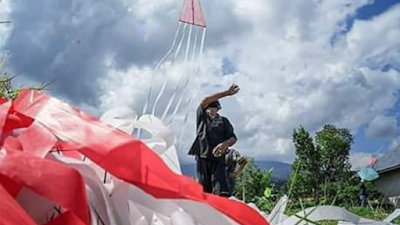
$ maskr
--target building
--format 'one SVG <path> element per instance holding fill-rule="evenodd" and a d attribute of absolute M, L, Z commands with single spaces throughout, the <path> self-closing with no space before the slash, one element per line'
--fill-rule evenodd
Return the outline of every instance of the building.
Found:
<path fill-rule="evenodd" d="M 397 198 L 397 200 L 400 199 L 400 148 L 391 150 L 377 160 L 376 164 L 374 165 L 374 169 L 378 172 L 379 176 L 374 182 L 379 191 L 385 195 L 385 196 L 389 197 L 393 200 Z M 399 202 L 396 203 L 399 204 Z"/>

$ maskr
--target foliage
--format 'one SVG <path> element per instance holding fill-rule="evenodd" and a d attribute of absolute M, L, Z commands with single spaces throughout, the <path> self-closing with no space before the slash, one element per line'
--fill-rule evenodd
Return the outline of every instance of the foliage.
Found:
<path fill-rule="evenodd" d="M 353 207 L 348 210 L 356 214 L 361 217 L 372 219 L 377 221 L 381 221 L 384 219 L 394 211 L 394 209 L 392 208 L 387 209 L 381 208 L 378 210 L 372 209 L 368 207 Z M 395 219 L 392 223 L 396 224 L 400 224 L 400 218 Z"/>
<path fill-rule="evenodd" d="M 319 175 L 323 177 L 322 186 L 324 200 L 331 202 L 336 200 L 339 203 L 349 203 L 347 198 L 354 196 L 355 190 L 351 187 L 358 184 L 355 181 L 351 180 L 352 176 L 350 168 L 349 157 L 351 146 L 353 142 L 353 137 L 349 130 L 345 128 L 337 128 L 332 125 L 325 125 L 322 131 L 317 132 L 315 140 L 317 151 L 320 156 L 321 164 Z"/>
<path fill-rule="evenodd" d="M 10 99 L 14 99 L 19 95 L 20 91 L 20 89 L 12 87 L 12 81 L 13 77 L 7 76 L 9 75 L 5 74 L 0 78 L 0 98 Z"/>
<path fill-rule="evenodd" d="M 295 149 L 296 157 L 292 166 L 292 173 L 289 182 L 289 194 L 292 199 L 302 199 L 309 198 L 313 199 L 314 204 L 325 204 L 352 205 L 358 204 L 359 179 L 354 179 L 356 176 L 350 171 L 349 156 L 353 137 L 349 130 L 345 128 L 338 128 L 332 125 L 325 125 L 322 130 L 317 132 L 314 141 L 309 133 L 304 127 L 300 127 L 293 132 L 293 141 Z"/>
<path fill-rule="evenodd" d="M 256 204 L 261 210 L 267 211 L 272 209 L 275 204 L 276 196 L 272 188 L 271 184 L 272 170 L 265 171 L 254 165 L 253 160 L 249 159 L 247 164 L 239 175 L 236 180 L 235 193 L 234 191 L 235 196 L 242 200 L 246 202 L 252 202 Z"/>
<path fill-rule="evenodd" d="M 4 98 L 10 100 L 16 99 L 22 89 L 23 88 L 17 88 L 13 86 L 12 82 L 15 77 L 16 76 L 12 76 L 7 73 L 5 73 L 1 72 L 6 62 L 8 55 L 7 55 L 0 59 L 0 98 Z M 32 86 L 28 88 L 30 89 L 39 90 L 43 90 L 53 82 L 43 82 L 36 86 Z"/>
<path fill-rule="evenodd" d="M 306 131 L 304 127 L 300 127 L 299 129 L 295 129 L 293 135 L 293 140 L 295 148 L 296 157 L 292 165 L 292 171 L 294 171 L 291 176 L 289 180 L 290 191 L 289 198 L 291 194 L 297 199 L 298 197 L 304 198 L 309 196 L 313 196 L 317 203 L 318 202 L 319 196 L 319 185 L 322 179 L 320 171 L 321 164 L 320 163 L 320 156 L 314 146 L 313 140 L 308 131 Z"/>

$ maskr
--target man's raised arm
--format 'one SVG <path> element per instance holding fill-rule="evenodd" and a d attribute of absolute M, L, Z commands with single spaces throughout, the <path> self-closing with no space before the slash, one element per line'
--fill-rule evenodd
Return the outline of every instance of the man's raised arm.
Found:
<path fill-rule="evenodd" d="M 218 92 L 212 95 L 208 96 L 204 98 L 200 105 L 202 109 L 206 109 L 209 105 L 209 104 L 218 100 L 224 97 L 234 95 L 238 93 L 240 89 L 238 85 L 234 84 L 232 84 L 229 89 L 224 91 Z"/>

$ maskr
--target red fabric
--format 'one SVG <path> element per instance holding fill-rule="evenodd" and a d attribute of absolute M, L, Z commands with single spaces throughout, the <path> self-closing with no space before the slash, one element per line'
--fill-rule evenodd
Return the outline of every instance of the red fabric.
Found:
<path fill-rule="evenodd" d="M 17 137 L 23 147 L 23 151 L 25 151 L 42 158 L 54 147 L 57 142 L 57 138 L 47 129 L 37 122 L 34 122 L 22 133 Z"/>
<path fill-rule="evenodd" d="M 1 184 L 0 187 L 0 197 L 1 201 L 0 208 L 0 225 L 37 225 L 14 199 L 6 190 Z"/>
<path fill-rule="evenodd" d="M 22 186 L 11 179 L 7 177 L 0 174 L 0 185 L 2 185 L 11 196 L 15 198 L 21 190 Z"/>
<path fill-rule="evenodd" d="M 71 158 L 78 159 L 78 160 L 82 160 L 83 158 L 81 154 L 79 152 L 75 151 L 63 151 L 62 154 Z"/>
<path fill-rule="evenodd" d="M 0 138 L 2 142 L 5 138 L 5 136 L 4 134 L 8 132 L 6 130 L 5 132 L 5 127 L 7 120 L 7 118 L 9 115 L 10 110 L 12 106 L 12 102 L 10 101 L 7 102 L 0 105 Z"/>
<path fill-rule="evenodd" d="M 68 142 L 59 140 L 57 144 L 56 145 L 56 150 L 61 152 L 63 155 L 80 160 L 83 160 L 83 156 L 79 151 L 81 147 L 81 146 L 75 144 L 71 142 Z"/>
<path fill-rule="evenodd" d="M 202 187 L 193 180 L 184 176 L 178 175 L 171 171 L 157 155 L 143 143 L 138 140 L 96 120 L 92 117 L 54 98 L 32 91 L 24 91 L 20 96 L 14 106 L 16 111 L 23 113 L 39 122 L 48 128 L 55 136 L 60 137 L 78 147 L 81 153 L 88 157 L 97 164 L 115 176 L 139 187 L 143 190 L 157 198 L 186 199 L 206 203 L 243 225 L 266 225 L 268 224 L 263 217 L 249 207 L 241 203 L 212 195 L 206 194 L 202 191 Z M 59 177 L 65 177 L 61 173 Z"/>
<path fill-rule="evenodd" d="M 6 123 L 4 128 L 4 132 L 9 132 L 15 129 L 22 128 L 29 126 L 33 121 L 33 120 L 19 113 L 13 111 L 11 108 L 10 113 L 7 118 L 7 123 Z"/>
<path fill-rule="evenodd" d="M 12 136 L 8 136 L 8 138 L 7 136 L 4 142 L 4 146 L 6 149 L 13 150 L 22 151 L 22 145 L 18 139 L 18 138 Z"/>
<path fill-rule="evenodd" d="M 183 22 L 198 26 L 206 27 L 206 24 L 199 0 L 185 0 L 183 7 L 182 13 L 180 19 L 181 22 Z"/>
<path fill-rule="evenodd" d="M 8 101 L 6 98 L 0 97 L 0 105 L 3 104 Z"/>
<path fill-rule="evenodd" d="M 54 161 L 39 158 L 25 152 L 13 151 L 6 151 L 2 150 L 0 153 L 0 174 L 9 178 L 38 194 L 61 205 L 63 208 L 67 209 L 73 213 L 85 224 L 89 225 L 89 217 L 85 186 L 83 179 L 77 171 L 70 167 Z M 8 216 L 13 216 L 12 214 Z"/>

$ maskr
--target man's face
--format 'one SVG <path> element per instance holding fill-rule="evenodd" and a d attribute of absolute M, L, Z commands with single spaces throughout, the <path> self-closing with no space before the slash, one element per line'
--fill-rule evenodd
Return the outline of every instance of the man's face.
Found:
<path fill-rule="evenodd" d="M 212 117 L 215 117 L 218 113 L 219 109 L 216 107 L 209 107 L 207 110 L 208 114 Z"/>

